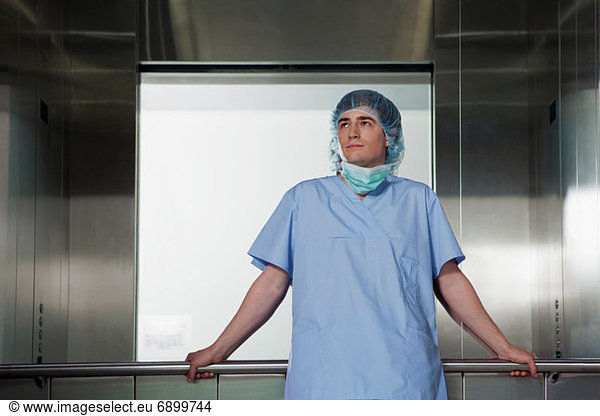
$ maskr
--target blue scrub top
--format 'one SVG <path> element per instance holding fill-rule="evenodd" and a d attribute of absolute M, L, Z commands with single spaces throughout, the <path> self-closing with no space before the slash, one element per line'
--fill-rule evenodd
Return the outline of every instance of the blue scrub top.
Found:
<path fill-rule="evenodd" d="M 465 258 L 457 242 L 436 194 L 426 184 L 390 175 L 361 201 L 337 175 L 300 182 L 286 193 L 248 252 L 253 258 L 252 263 L 263 270 L 269 262 L 283 269 L 291 276 L 293 321 L 292 340 L 285 390 L 285 399 L 447 399 L 447 392 L 443 370 L 438 351 L 433 283 L 444 263 L 452 259 L 459 263 Z"/>

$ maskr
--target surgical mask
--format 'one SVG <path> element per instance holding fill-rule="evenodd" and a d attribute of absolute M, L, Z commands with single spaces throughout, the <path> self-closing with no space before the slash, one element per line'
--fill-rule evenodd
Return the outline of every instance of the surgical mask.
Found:
<path fill-rule="evenodd" d="M 342 160 L 341 165 L 343 174 L 350 188 L 356 193 L 360 195 L 370 192 L 379 186 L 388 174 L 392 166 L 400 163 L 398 162 L 380 165 L 372 168 L 361 167 Z"/>

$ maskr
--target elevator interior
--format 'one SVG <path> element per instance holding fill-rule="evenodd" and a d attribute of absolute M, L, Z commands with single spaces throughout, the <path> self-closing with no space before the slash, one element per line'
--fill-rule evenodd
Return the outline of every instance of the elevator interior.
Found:
<path fill-rule="evenodd" d="M 0 289 L 1 363 L 72 362 L 127 362 L 136 360 L 137 262 L 137 140 L 140 78 L 146 68 L 165 72 L 171 65 L 230 64 L 229 72 L 253 64 L 433 64 L 433 184 L 468 260 L 461 267 L 474 284 L 490 314 L 513 343 L 534 350 L 540 358 L 600 358 L 600 164 L 598 88 L 598 0 L 453 0 L 344 2 L 346 6 L 315 0 L 294 4 L 274 0 L 240 1 L 143 0 L 78 1 L 0 0 Z M 487 354 L 442 312 L 437 317 L 441 358 L 487 358 Z M 501 375 L 468 376 L 464 384 L 474 398 L 499 390 L 516 395 L 538 390 L 535 380 L 506 381 Z M 569 395 L 586 386 L 600 392 L 599 376 L 563 375 L 554 386 Z"/>

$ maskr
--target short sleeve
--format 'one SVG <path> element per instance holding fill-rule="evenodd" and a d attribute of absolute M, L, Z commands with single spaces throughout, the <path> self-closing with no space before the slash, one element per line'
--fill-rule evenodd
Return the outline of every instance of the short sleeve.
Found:
<path fill-rule="evenodd" d="M 437 278 L 443 265 L 450 260 L 454 258 L 457 264 L 463 261 L 465 257 L 459 246 L 454 234 L 439 200 L 436 194 L 431 189 L 429 193 L 428 210 L 428 216 L 430 243 L 430 247 L 432 262 L 432 269 L 433 277 Z"/>
<path fill-rule="evenodd" d="M 291 282 L 293 271 L 293 249 L 295 224 L 297 213 L 297 208 L 295 203 L 288 191 L 283 197 L 273 213 L 260 232 L 248 252 L 252 259 L 251 263 L 262 270 L 270 263 L 283 269 L 288 273 Z"/>

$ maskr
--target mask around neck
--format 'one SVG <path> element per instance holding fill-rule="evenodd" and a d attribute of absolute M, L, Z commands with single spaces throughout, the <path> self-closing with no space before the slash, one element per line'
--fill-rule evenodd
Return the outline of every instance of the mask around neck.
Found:
<path fill-rule="evenodd" d="M 361 195 L 370 192 L 379 186 L 388 174 L 392 166 L 398 164 L 398 162 L 380 165 L 372 168 L 368 168 L 362 167 L 343 161 L 341 163 L 342 172 L 350 188 L 357 194 Z"/>

